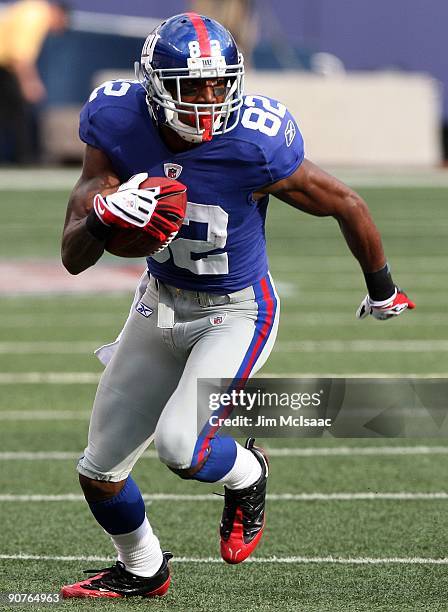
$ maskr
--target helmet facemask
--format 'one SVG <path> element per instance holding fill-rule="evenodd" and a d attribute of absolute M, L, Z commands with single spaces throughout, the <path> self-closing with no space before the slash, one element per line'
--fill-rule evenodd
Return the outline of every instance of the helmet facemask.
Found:
<path fill-rule="evenodd" d="M 238 52 L 238 64 L 227 65 L 224 56 L 187 58 L 187 68 L 176 68 L 156 69 L 152 67 L 149 55 L 143 52 L 141 64 L 135 62 L 136 76 L 147 92 L 147 101 L 156 122 L 167 125 L 186 141 L 194 143 L 199 143 L 210 140 L 216 135 L 228 132 L 238 125 L 240 111 L 243 101 L 244 71 L 243 56 Z M 186 102 L 182 94 L 184 82 L 197 80 L 199 90 L 201 81 L 223 80 L 224 80 L 225 92 L 224 101 L 217 103 L 196 103 Z"/>

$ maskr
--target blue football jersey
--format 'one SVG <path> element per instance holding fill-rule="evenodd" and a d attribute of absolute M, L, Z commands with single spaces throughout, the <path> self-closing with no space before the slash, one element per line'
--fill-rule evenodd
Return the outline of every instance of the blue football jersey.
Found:
<path fill-rule="evenodd" d="M 167 284 L 186 289 L 224 294 L 242 289 L 262 279 L 268 271 L 265 236 L 265 223 L 268 195 L 255 202 L 252 196 L 254 191 L 291 175 L 304 160 L 303 139 L 294 120 L 284 105 L 265 96 L 249 95 L 245 97 L 238 126 L 228 133 L 216 136 L 212 139 L 181 153 L 173 153 L 167 148 L 150 116 L 145 98 L 145 92 L 139 83 L 131 81 L 111 81 L 95 89 L 81 113 L 80 137 L 86 143 L 103 151 L 109 158 L 115 171 L 123 182 L 138 172 L 146 172 L 151 176 L 174 176 L 187 187 L 188 201 L 186 217 L 177 238 L 162 252 L 148 259 L 148 267 L 152 275 Z"/>

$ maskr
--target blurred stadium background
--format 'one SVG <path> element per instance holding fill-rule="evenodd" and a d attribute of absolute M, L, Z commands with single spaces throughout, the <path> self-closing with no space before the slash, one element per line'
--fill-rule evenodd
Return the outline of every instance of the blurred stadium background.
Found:
<path fill-rule="evenodd" d="M 168 0 L 164 3 L 135 1 L 126 2 L 126 16 L 122 15 L 124 6 L 118 0 L 102 1 L 72 0 L 73 11 L 70 31 L 63 36 L 49 37 L 40 56 L 40 68 L 48 89 L 48 98 L 44 107 L 43 143 L 46 160 L 60 162 L 79 161 L 81 148 L 76 136 L 78 111 L 89 93 L 104 77 L 105 71 L 112 75 L 132 75 L 132 62 L 139 57 L 142 41 L 160 19 L 195 6 L 216 13 L 236 29 L 248 63 L 252 69 L 248 77 L 248 91 L 263 91 L 283 98 L 297 116 L 304 130 L 309 152 L 318 162 L 360 164 L 397 164 L 432 165 L 440 162 L 443 156 L 444 127 L 448 117 L 448 100 L 442 89 L 448 81 L 448 70 L 443 53 L 446 43 L 445 27 L 448 17 L 448 8 L 444 0 L 434 0 L 429 8 L 417 0 L 380 0 L 373 4 L 363 0 L 336 2 L 329 0 L 281 0 L 275 3 L 264 0 Z M 233 7 L 244 6 L 239 12 Z"/>
<path fill-rule="evenodd" d="M 282 298 L 283 314 L 278 343 L 261 376 L 325 375 L 446 377 L 448 341 L 446 273 L 448 269 L 448 176 L 443 168 L 443 128 L 448 112 L 443 86 L 448 77 L 445 53 L 448 6 L 440 0 L 426 5 L 416 0 L 384 1 L 262 0 L 251 3 L 248 91 L 274 95 L 290 106 L 305 134 L 309 157 L 359 190 L 366 199 L 381 230 L 395 277 L 416 301 L 418 309 L 391 323 L 357 322 L 353 313 L 365 291 L 357 264 L 349 254 L 333 220 L 309 218 L 274 200 L 270 203 L 268 238 L 271 267 Z M 59 244 L 67 197 L 79 173 L 82 146 L 77 140 L 77 115 L 91 89 L 106 77 L 127 75 L 147 33 L 160 19 L 191 7 L 181 0 L 128 0 L 125 7 L 117 0 L 73 0 L 72 27 L 66 35 L 48 39 L 39 62 L 49 91 L 43 111 L 44 168 L 0 168 L 0 193 L 3 235 L 0 244 L 0 503 L 0 592 L 53 592 L 91 565 L 102 567 L 113 552 L 82 502 L 73 465 L 86 440 L 89 413 L 101 367 L 91 353 L 96 346 L 115 337 L 126 317 L 134 287 L 144 263 L 105 256 L 97 266 L 78 277 L 70 277 L 59 263 Z M 165 546 L 174 550 L 174 588 L 165 600 L 150 603 L 153 609 L 187 610 L 420 611 L 447 610 L 448 518 L 448 447 L 444 439 L 335 439 L 328 436 L 321 439 L 263 441 L 271 450 L 272 481 L 267 534 L 254 562 L 228 569 L 218 562 L 216 534 L 221 505 L 202 485 L 180 481 L 157 462 L 150 451 L 134 472 L 148 500 L 148 512 Z M 121 601 L 120 609 L 135 610 L 149 603 Z M 70 602 L 66 608 L 85 609 L 85 603 Z"/>

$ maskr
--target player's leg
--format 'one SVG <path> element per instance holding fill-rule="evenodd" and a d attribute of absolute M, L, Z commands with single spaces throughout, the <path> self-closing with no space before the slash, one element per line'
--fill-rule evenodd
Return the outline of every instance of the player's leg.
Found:
<path fill-rule="evenodd" d="M 252 375 L 263 365 L 272 349 L 277 331 L 279 311 L 278 298 L 269 276 L 254 287 L 254 300 L 231 305 L 224 309 L 207 309 L 207 316 L 190 323 L 192 335 L 200 336 L 192 349 L 179 385 L 164 410 L 158 423 L 155 438 L 155 445 L 161 460 L 182 477 L 209 482 L 219 482 L 225 485 L 226 497 L 226 510 L 223 516 L 222 541 L 222 554 L 226 561 L 233 563 L 240 562 L 250 554 L 260 539 L 264 522 L 264 496 L 268 469 L 265 457 L 259 450 L 249 445 L 245 449 L 232 438 L 217 435 L 217 428 L 210 425 L 206 417 L 198 432 L 197 419 L 198 403 L 208 399 L 197 397 L 197 378 L 217 379 L 226 378 L 237 382 Z M 242 521 L 242 507 L 254 502 L 257 512 L 252 517 L 244 516 L 245 523 L 251 527 L 243 534 Z M 211 321 L 223 311 L 225 316 L 222 323 L 214 326 Z M 207 407 L 199 410 L 200 414 L 207 415 Z M 196 327 L 202 325 L 202 334 L 198 334 Z"/>
<path fill-rule="evenodd" d="M 148 289 L 144 300 L 155 312 L 148 317 L 135 310 L 126 325 L 117 350 L 104 372 L 98 387 L 90 424 L 88 445 L 78 465 L 81 485 L 90 508 L 96 520 L 110 536 L 117 551 L 118 561 L 116 565 L 85 581 L 64 587 L 62 592 L 65 597 L 114 597 L 131 594 L 162 595 L 169 585 L 168 555 L 162 553 L 159 542 L 148 521 L 142 496 L 136 484 L 129 474 L 138 458 L 150 443 L 160 412 L 176 386 L 184 365 L 183 361 L 166 341 L 162 330 L 157 328 L 157 309 L 156 296 Z"/>

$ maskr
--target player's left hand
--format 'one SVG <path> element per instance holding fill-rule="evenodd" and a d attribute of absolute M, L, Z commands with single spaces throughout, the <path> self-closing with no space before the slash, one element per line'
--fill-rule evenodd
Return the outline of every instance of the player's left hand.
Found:
<path fill-rule="evenodd" d="M 157 200 L 153 192 L 138 187 L 148 178 L 148 173 L 139 173 L 121 185 L 116 192 L 105 196 L 98 194 L 94 197 L 93 208 L 98 218 L 107 226 L 117 226 L 123 228 L 139 228 L 145 230 L 151 219 L 157 204 Z"/>
<path fill-rule="evenodd" d="M 374 301 L 367 295 L 361 303 L 356 313 L 357 318 L 362 319 L 370 315 L 371 315 L 378 320 L 386 320 L 399 315 L 407 309 L 414 309 L 416 305 L 407 296 L 399 287 L 396 287 L 394 295 L 387 300 L 380 302 Z"/>

